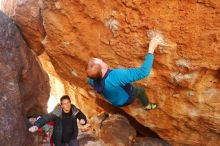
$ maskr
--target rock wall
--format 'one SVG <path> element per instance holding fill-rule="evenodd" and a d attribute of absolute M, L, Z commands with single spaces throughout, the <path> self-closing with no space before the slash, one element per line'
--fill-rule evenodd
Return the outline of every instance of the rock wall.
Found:
<path fill-rule="evenodd" d="M 37 58 L 31 49 L 29 49 L 22 37 L 14 22 L 1 12 L 0 13 L 0 75 L 0 137 L 0 146 L 11 146 L 32 145 L 32 140 L 29 134 L 27 128 L 27 117 L 35 113 L 45 113 L 46 111 L 47 101 L 49 97 L 49 87 L 48 76 L 43 70 L 39 63 Z"/>
<path fill-rule="evenodd" d="M 170 146 L 170 145 L 160 139 L 155 138 L 143 137 L 137 137 L 136 130 L 131 126 L 129 121 L 124 116 L 117 114 L 112 114 L 105 112 L 103 112 L 99 114 L 92 117 L 89 124 L 88 123 L 86 128 L 85 126 L 80 127 L 81 131 L 79 133 L 79 137 L 78 137 L 80 145 L 85 146 L 137 146 Z"/>
<path fill-rule="evenodd" d="M 147 51 L 147 43 L 149 39 L 146 34 L 150 30 L 158 30 L 163 33 L 169 45 L 166 47 L 160 47 L 155 54 L 155 60 L 150 77 L 137 83 L 139 85 L 145 87 L 152 102 L 156 102 L 161 106 L 157 110 L 146 112 L 140 108 L 140 103 L 136 102 L 132 105 L 123 109 L 145 126 L 150 128 L 154 131 L 161 137 L 173 145 L 220 145 L 220 99 L 220 12 L 220 0 L 195 0 L 189 1 L 175 0 L 171 1 L 167 0 L 160 1 L 122 0 L 111 1 L 105 0 L 95 0 L 91 1 L 85 0 L 41 0 L 37 1 L 31 0 L 9 0 L 5 3 L 6 13 L 13 12 L 10 15 L 17 23 L 31 47 L 37 54 L 41 54 L 42 50 L 48 55 L 56 71 L 63 81 L 68 83 L 68 89 L 75 87 L 76 91 L 84 96 L 77 96 L 76 100 L 79 101 L 79 105 L 87 111 L 91 110 L 89 104 L 96 104 L 99 110 L 99 104 L 96 99 L 101 98 L 86 84 L 86 75 L 84 69 L 87 60 L 91 57 L 100 57 L 109 64 L 112 68 L 119 67 L 137 67 L 142 63 Z M 18 2 L 14 6 L 10 6 L 10 1 Z M 38 30 L 38 27 L 42 29 L 44 33 Z M 40 34 L 37 38 L 33 36 Z"/>

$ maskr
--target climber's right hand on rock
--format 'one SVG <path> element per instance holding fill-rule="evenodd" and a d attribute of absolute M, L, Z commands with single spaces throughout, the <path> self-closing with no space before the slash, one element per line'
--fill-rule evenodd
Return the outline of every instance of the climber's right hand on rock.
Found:
<path fill-rule="evenodd" d="M 39 129 L 38 128 L 37 126 L 33 126 L 29 128 L 29 131 L 34 133 L 35 132 Z"/>
<path fill-rule="evenodd" d="M 156 40 L 158 39 L 153 38 L 153 40 L 152 38 L 149 44 L 149 48 L 148 53 L 152 53 L 152 55 L 159 44 L 160 43 Z"/>

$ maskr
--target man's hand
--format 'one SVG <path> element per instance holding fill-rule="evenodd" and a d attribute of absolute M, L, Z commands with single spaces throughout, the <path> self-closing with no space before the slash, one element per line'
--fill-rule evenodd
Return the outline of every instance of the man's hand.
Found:
<path fill-rule="evenodd" d="M 29 131 L 33 133 L 37 131 L 38 129 L 38 127 L 37 126 L 33 126 L 29 128 Z"/>
<path fill-rule="evenodd" d="M 82 119 L 79 121 L 81 125 L 85 125 L 86 123 L 87 122 L 83 119 Z"/>
<path fill-rule="evenodd" d="M 149 45 L 149 49 L 148 53 L 152 53 L 152 55 L 159 44 L 158 40 L 154 38 L 150 41 Z"/>

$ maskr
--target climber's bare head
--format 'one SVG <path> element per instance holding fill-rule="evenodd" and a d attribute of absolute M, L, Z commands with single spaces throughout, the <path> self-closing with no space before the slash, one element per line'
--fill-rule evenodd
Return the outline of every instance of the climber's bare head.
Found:
<path fill-rule="evenodd" d="M 65 113 L 69 113 L 71 109 L 71 101 L 69 96 L 67 95 L 63 95 L 65 96 L 62 96 L 60 100 L 61 106 L 63 110 Z"/>
<path fill-rule="evenodd" d="M 98 79 L 102 78 L 102 65 L 100 65 L 104 62 L 100 59 L 98 58 L 93 58 L 91 59 L 90 59 L 86 67 L 86 72 L 88 77 L 92 79 Z"/>

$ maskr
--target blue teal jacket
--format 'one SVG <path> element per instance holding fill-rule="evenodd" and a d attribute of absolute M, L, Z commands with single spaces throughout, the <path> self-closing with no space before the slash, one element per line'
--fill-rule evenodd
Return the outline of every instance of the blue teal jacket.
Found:
<path fill-rule="evenodd" d="M 148 76 L 149 76 L 152 66 L 154 58 L 153 54 L 148 53 L 145 58 L 145 60 L 141 67 L 137 68 L 133 68 L 125 69 L 122 68 L 112 69 L 108 74 L 103 81 L 104 83 L 104 85 L 102 93 L 101 93 L 104 97 L 106 99 L 113 105 L 119 107 L 120 107 L 126 104 L 129 99 L 130 95 L 131 96 L 125 88 L 128 85 L 135 81 L 140 80 Z M 94 84 L 95 80 L 89 79 L 88 78 L 88 82 L 94 87 L 95 86 Z"/>

